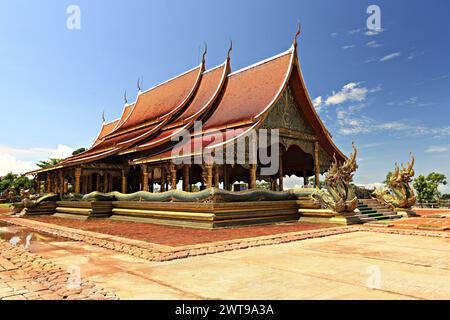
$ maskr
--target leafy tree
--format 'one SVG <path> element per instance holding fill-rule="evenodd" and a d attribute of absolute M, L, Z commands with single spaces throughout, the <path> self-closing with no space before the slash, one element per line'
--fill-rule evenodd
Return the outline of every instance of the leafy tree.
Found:
<path fill-rule="evenodd" d="M 20 195 L 20 190 L 24 189 L 24 190 L 28 189 L 34 192 L 34 185 L 33 181 L 24 176 L 19 176 L 11 172 L 6 175 L 0 178 L 0 194 L 8 197 L 11 199 Z"/>
<path fill-rule="evenodd" d="M 446 200 L 450 200 L 450 194 L 443 194 L 441 197 L 441 199 Z"/>
<path fill-rule="evenodd" d="M 257 181 L 256 187 L 257 189 L 261 189 L 270 190 L 271 189 L 271 185 L 270 182 L 262 181 L 258 182 Z"/>
<path fill-rule="evenodd" d="M 51 159 L 39 161 L 36 165 L 41 168 L 47 168 L 56 165 L 62 161 L 64 159 L 49 158 Z"/>
<path fill-rule="evenodd" d="M 386 176 L 385 180 L 383 182 L 387 188 L 388 186 L 389 188 L 389 182 L 392 175 L 392 173 L 393 172 L 389 171 Z"/>
<path fill-rule="evenodd" d="M 447 183 L 445 174 L 443 174 L 432 172 L 428 176 L 420 175 L 415 179 L 414 178 L 413 187 L 415 188 L 419 202 L 428 201 L 435 201 L 440 198 L 440 193 L 438 190 L 439 185 L 446 185 Z"/>
<path fill-rule="evenodd" d="M 77 149 L 74 151 L 73 151 L 72 155 L 74 156 L 86 151 L 86 148 L 82 147 L 82 148 Z"/>

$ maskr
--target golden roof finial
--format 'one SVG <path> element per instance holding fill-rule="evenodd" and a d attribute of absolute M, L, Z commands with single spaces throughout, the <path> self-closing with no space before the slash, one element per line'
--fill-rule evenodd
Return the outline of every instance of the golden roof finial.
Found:
<path fill-rule="evenodd" d="M 202 57 L 202 64 L 206 63 L 205 62 L 205 57 L 207 53 L 207 44 L 205 41 L 204 46 L 204 51 Z"/>
<path fill-rule="evenodd" d="M 128 103 L 126 91 L 125 89 L 124 96 L 124 101 L 126 105 Z"/>
<path fill-rule="evenodd" d="M 297 45 L 297 38 L 300 34 L 301 28 L 300 22 L 298 19 L 297 30 L 295 36 L 294 35 L 293 46 L 296 47 Z"/>
<path fill-rule="evenodd" d="M 230 40 L 230 46 L 227 53 L 227 59 L 230 59 L 230 54 L 233 48 L 233 43 L 231 39 Z"/>

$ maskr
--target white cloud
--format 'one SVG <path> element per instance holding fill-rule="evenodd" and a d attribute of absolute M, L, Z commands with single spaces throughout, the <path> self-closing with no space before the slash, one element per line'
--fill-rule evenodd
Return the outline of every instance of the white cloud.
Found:
<path fill-rule="evenodd" d="M 29 161 L 27 161 L 17 160 L 17 158 L 9 154 L 0 154 L 0 176 L 3 176 L 10 172 L 17 173 L 15 174 L 20 174 L 33 170 L 37 168 L 33 162 Z"/>
<path fill-rule="evenodd" d="M 380 44 L 375 40 L 371 41 L 370 41 L 366 43 L 366 46 L 373 48 L 377 48 L 383 46 Z"/>
<path fill-rule="evenodd" d="M 450 149 L 446 146 L 442 146 L 432 145 L 433 146 L 429 146 L 425 151 L 427 153 L 443 153 L 448 151 Z"/>
<path fill-rule="evenodd" d="M 70 147 L 65 145 L 59 144 L 56 149 L 52 150 L 52 151 L 50 154 L 49 158 L 53 158 L 60 159 L 65 158 L 71 155 L 74 150 L 74 149 Z"/>
<path fill-rule="evenodd" d="M 394 52 L 396 53 L 392 53 L 383 57 L 378 61 L 380 62 L 384 62 L 390 60 L 391 60 L 400 56 L 401 56 L 401 52 Z"/>
<path fill-rule="evenodd" d="M 59 144 L 55 149 L 47 148 L 40 148 L 22 149 L 0 146 L 0 176 L 4 175 L 7 173 L 12 172 L 18 174 L 22 174 L 26 172 L 31 171 L 38 167 L 34 164 L 41 160 L 45 160 L 49 158 L 65 158 L 71 155 L 74 150 L 73 148 Z"/>
<path fill-rule="evenodd" d="M 328 105 L 332 105 L 341 104 L 347 101 L 361 101 L 365 100 L 368 90 L 367 88 L 363 87 L 359 87 L 358 83 L 351 82 L 347 84 L 338 92 L 333 92 L 333 94 L 326 99 L 325 104 Z"/>
<path fill-rule="evenodd" d="M 335 37 L 339 34 L 335 32 L 333 33 L 331 33 L 330 35 L 331 37 Z"/>
<path fill-rule="evenodd" d="M 322 96 L 319 96 L 315 98 L 312 102 L 317 112 L 321 112 L 323 105 L 323 103 Z"/>
<path fill-rule="evenodd" d="M 353 44 L 351 45 L 342 46 L 341 48 L 345 50 L 348 49 L 356 47 L 357 46 Z"/>

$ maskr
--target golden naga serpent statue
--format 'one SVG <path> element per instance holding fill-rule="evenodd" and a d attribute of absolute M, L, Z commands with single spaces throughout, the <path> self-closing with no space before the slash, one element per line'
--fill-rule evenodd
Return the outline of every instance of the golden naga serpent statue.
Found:
<path fill-rule="evenodd" d="M 358 201 L 357 197 L 356 197 L 354 188 L 350 183 L 352 182 L 354 173 L 358 167 L 356 160 L 357 151 L 354 142 L 352 145 L 354 151 L 344 163 L 340 164 L 336 159 L 335 155 L 333 156 L 334 160 L 325 176 L 325 186 L 326 190 L 316 190 L 311 196 L 314 201 L 320 204 L 322 208 L 330 209 L 336 212 L 341 212 L 346 211 L 351 212 L 357 207 Z"/>
<path fill-rule="evenodd" d="M 396 162 L 394 171 L 388 181 L 389 190 L 377 190 L 373 193 L 377 199 L 388 205 L 390 207 L 394 209 L 397 208 L 409 208 L 416 203 L 416 198 L 414 194 L 414 189 L 410 184 L 415 173 L 413 168 L 415 160 L 414 156 L 410 153 L 412 160 L 413 161 L 409 162 L 406 168 L 401 163 L 401 170 Z"/>

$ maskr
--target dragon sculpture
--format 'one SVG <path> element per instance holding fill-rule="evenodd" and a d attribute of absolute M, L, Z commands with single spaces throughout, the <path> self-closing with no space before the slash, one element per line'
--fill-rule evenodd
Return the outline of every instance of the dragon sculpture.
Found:
<path fill-rule="evenodd" d="M 337 161 L 335 155 L 333 156 L 334 160 L 325 176 L 325 190 L 317 190 L 310 196 L 315 202 L 320 204 L 322 208 L 333 210 L 335 212 L 345 212 L 343 211 L 351 212 L 357 207 L 358 201 L 355 192 L 354 187 L 350 185 L 353 178 L 354 173 L 358 167 L 356 163 L 356 158 L 357 152 L 354 142 L 352 145 L 354 151 L 346 161 L 342 165 Z"/>
<path fill-rule="evenodd" d="M 414 190 L 410 184 L 415 173 L 413 168 L 415 160 L 414 156 L 410 153 L 412 160 L 408 164 L 406 168 L 401 163 L 401 170 L 396 162 L 394 171 L 389 179 L 388 184 L 389 187 L 388 190 L 375 190 L 373 194 L 377 199 L 386 204 L 393 209 L 400 208 L 409 208 L 416 203 L 416 198 L 414 194 Z"/>

